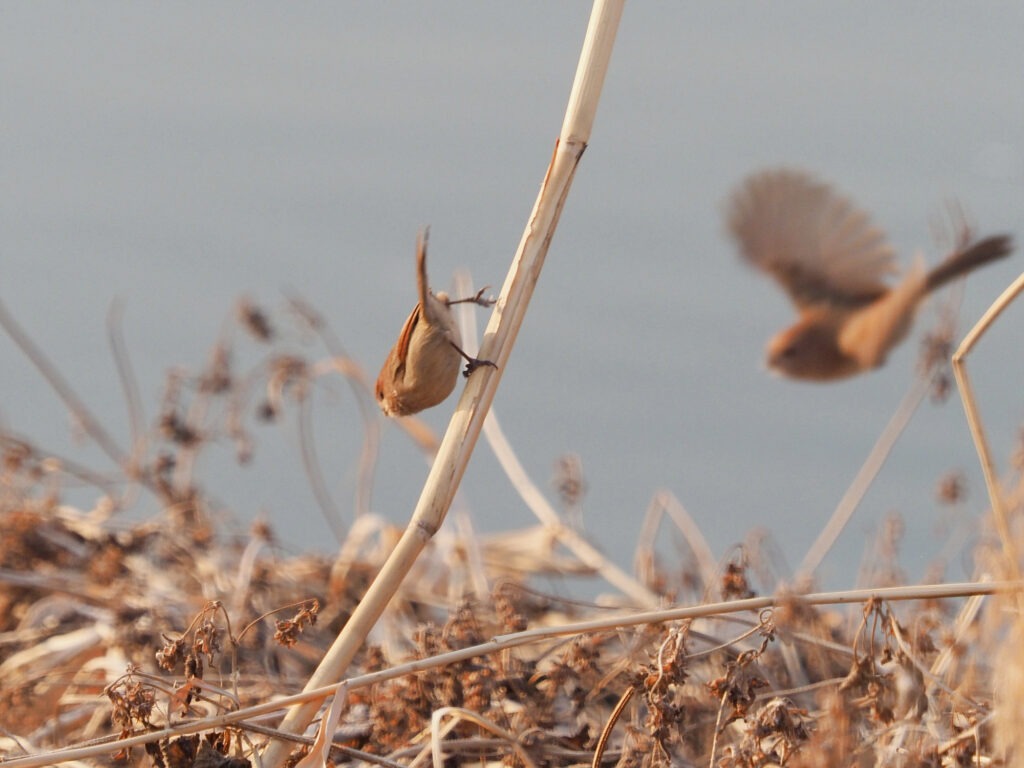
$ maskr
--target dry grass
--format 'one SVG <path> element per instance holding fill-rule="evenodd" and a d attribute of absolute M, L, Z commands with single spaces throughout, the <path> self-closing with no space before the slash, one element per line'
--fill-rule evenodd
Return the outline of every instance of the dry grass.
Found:
<path fill-rule="evenodd" d="M 759 583 L 754 565 L 771 554 L 748 545 L 717 563 L 695 524 L 675 498 L 661 491 L 651 505 L 642 540 L 654 541 L 659 518 L 677 524 L 692 554 L 667 568 L 646 548 L 637 554 L 638 576 L 603 567 L 571 530 L 535 486 L 520 481 L 520 489 L 543 521 L 536 528 L 484 538 L 444 530 L 431 542 L 351 666 L 335 707 L 322 710 L 324 728 L 291 738 L 294 762 L 311 749 L 307 763 L 572 765 L 582 764 L 747 766 L 991 765 L 1020 755 L 1016 722 L 1024 691 L 1015 600 L 991 583 L 913 588 L 885 583 L 899 568 L 874 570 L 866 590 L 821 596 L 775 594 L 776 583 Z M 293 298 L 279 319 L 245 301 L 197 374 L 176 370 L 168 383 L 155 427 L 136 421 L 126 449 L 100 426 L 36 348 L 27 351 L 91 435 L 120 467 L 119 477 L 76 465 L 11 434 L 0 435 L 0 764 L 18 766 L 55 764 L 255 765 L 287 707 L 301 701 L 327 702 L 334 688 L 300 694 L 325 652 L 357 606 L 400 532 L 366 513 L 344 527 L 339 557 L 284 553 L 267 523 L 233 536 L 193 473 L 197 456 L 230 435 L 242 462 L 252 451 L 248 431 L 255 421 L 309 408 L 309 389 L 319 377 L 345 375 L 363 409 L 368 390 L 364 377 L 314 311 Z M 536 579 L 583 573 L 636 581 L 611 607 L 573 602 L 539 593 Z M 567 511 L 576 509 L 586 484 L 576 461 L 563 462 L 557 487 Z M 63 504 L 63 488 L 71 478 L 96 484 L 96 506 L 84 511 Z M 977 573 L 1009 574 L 1000 541 L 985 536 Z M 120 512 L 138 502 L 140 492 L 158 500 L 162 513 L 152 521 L 129 523 Z M 370 477 L 376 441 L 376 419 L 364 408 L 363 473 Z M 321 347 L 285 346 L 274 329 L 294 322 Z M 250 370 L 234 371 L 235 346 L 245 342 L 265 351 Z M 1005 496 L 1006 528 L 1016 536 L 1020 491 Z M 650 612 L 646 594 L 685 608 Z M 320 483 L 314 451 L 303 449 L 311 482 Z M 408 423 L 410 438 L 429 447 L 422 425 Z M 130 383 L 130 366 L 119 351 L 120 369 Z M 338 514 L 321 488 L 325 514 Z"/>

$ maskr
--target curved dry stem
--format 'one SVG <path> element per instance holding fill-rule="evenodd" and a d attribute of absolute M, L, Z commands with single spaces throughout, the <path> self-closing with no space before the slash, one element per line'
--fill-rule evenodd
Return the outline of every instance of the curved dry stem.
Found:
<path fill-rule="evenodd" d="M 1003 549 L 1009 572 L 1015 580 L 1021 576 L 1019 556 L 1011 531 L 1004 496 L 995 469 L 994 462 L 966 367 L 966 357 L 1007 306 L 1012 303 L 1024 288 L 1024 272 L 994 302 L 965 337 L 952 357 L 952 366 L 972 437 L 983 473 L 996 527 Z"/>
<path fill-rule="evenodd" d="M 327 488 L 322 469 L 318 458 L 312 420 L 312 391 L 305 397 L 301 398 L 298 404 L 297 424 L 301 458 L 311 489 L 324 517 L 335 536 L 339 545 L 344 542 L 346 532 L 339 510 Z"/>
<path fill-rule="evenodd" d="M 612 732 L 623 711 L 636 692 L 636 686 L 630 685 L 623 693 L 610 714 L 602 730 L 597 743 L 595 746 L 593 758 L 591 764 L 592 768 L 599 768 L 601 764 L 609 740 Z"/>
<path fill-rule="evenodd" d="M 705 588 L 714 584 L 719 572 L 719 565 L 710 546 L 696 522 L 682 503 L 672 492 L 664 489 L 656 492 L 649 504 L 643 520 L 634 562 L 638 562 L 642 551 L 653 551 L 653 543 L 662 518 L 666 516 L 674 523 L 692 552 Z"/>
<path fill-rule="evenodd" d="M 340 717 L 347 704 L 347 693 L 346 686 L 342 685 L 334 696 L 326 714 L 323 718 L 318 729 L 314 742 L 309 752 L 296 764 L 296 768 L 316 768 L 327 765 L 329 761 L 329 754 L 332 747 L 333 736 L 337 728 Z"/>
<path fill-rule="evenodd" d="M 381 429 L 379 417 L 372 393 L 372 384 L 361 366 L 353 360 L 323 317 L 304 299 L 293 291 L 286 292 L 291 310 L 306 323 L 319 338 L 332 357 L 330 364 L 348 383 L 355 399 L 363 425 L 363 444 L 359 459 L 355 506 L 356 517 L 369 513 L 371 506 L 373 481 L 377 461 Z M 316 371 L 319 375 L 321 366 L 317 365 Z"/>

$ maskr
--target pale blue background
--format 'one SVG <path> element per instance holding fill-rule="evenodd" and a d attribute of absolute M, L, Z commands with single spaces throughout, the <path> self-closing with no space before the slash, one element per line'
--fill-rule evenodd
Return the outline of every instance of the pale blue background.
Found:
<path fill-rule="evenodd" d="M 586 2 L 496 4 L 348 3 L 4 4 L 0 17 L 0 296 L 123 443 L 128 422 L 105 338 L 105 314 L 115 296 L 125 301 L 127 338 L 151 419 L 167 368 L 200 365 L 236 298 L 244 293 L 277 308 L 283 287 L 293 287 L 319 307 L 349 350 L 374 375 L 413 302 L 412 249 L 418 227 L 430 223 L 433 283 L 444 288 L 453 269 L 468 266 L 478 281 L 501 285 L 557 136 L 589 12 Z M 929 223 L 945 200 L 957 195 L 987 231 L 1021 232 L 1024 207 L 1024 4 L 1004 3 L 635 3 L 626 9 L 597 121 L 536 294 L 495 403 L 510 439 L 532 475 L 545 487 L 560 453 L 578 451 L 587 474 L 586 527 L 619 562 L 628 566 L 641 515 L 654 491 L 667 486 L 686 504 L 720 555 L 755 526 L 768 528 L 793 566 L 819 531 L 908 386 L 917 351 L 916 336 L 879 373 L 833 386 L 801 385 L 769 377 L 760 366 L 763 344 L 792 314 L 775 286 L 743 268 L 722 231 L 720 202 L 747 172 L 780 162 L 813 169 L 874 213 L 902 253 L 931 245 Z M 959 402 L 920 410 L 822 575 L 833 585 L 851 584 L 866 540 L 886 513 L 897 509 L 908 520 L 906 566 L 915 579 L 946 540 L 941 528 L 958 518 L 932 500 L 938 476 L 955 467 L 966 470 L 970 496 L 961 513 L 969 522 L 986 503 Z M 299 469 L 293 428 L 260 430 L 256 467 L 237 471 L 226 458 L 202 466 L 205 486 L 244 519 L 265 511 L 291 546 L 329 548 L 331 537 Z M 1022 418 L 1022 311 L 1014 307 L 971 362 L 985 417 L 1004 467 Z M 96 454 L 70 441 L 67 414 L 6 337 L 0 337 L 0 416 L 11 429 L 100 467 Z M 317 415 L 321 454 L 337 499 L 350 500 L 359 419 L 343 387 L 336 385 Z M 397 429 L 386 428 L 373 508 L 402 522 L 415 502 L 427 468 Z M 525 526 L 533 522 L 481 443 L 464 482 L 467 500 L 485 530 Z M 962 317 L 972 322 L 1024 265 L 1021 254 L 970 279 Z M 425 418 L 442 430 L 456 401 L 454 397 Z M 948 577 L 964 576 L 963 561 L 953 560 Z"/>

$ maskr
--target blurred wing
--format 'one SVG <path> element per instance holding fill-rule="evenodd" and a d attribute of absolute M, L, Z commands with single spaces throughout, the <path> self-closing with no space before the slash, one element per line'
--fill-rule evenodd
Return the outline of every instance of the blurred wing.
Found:
<path fill-rule="evenodd" d="M 788 170 L 774 170 L 756 174 L 748 178 L 729 200 L 727 212 L 728 228 L 739 244 L 743 256 L 749 263 L 770 274 L 781 284 L 799 308 L 824 302 L 857 306 L 877 298 L 888 288 L 882 278 L 896 270 L 893 252 L 882 231 L 871 224 L 869 217 L 827 186 L 802 173 Z"/>

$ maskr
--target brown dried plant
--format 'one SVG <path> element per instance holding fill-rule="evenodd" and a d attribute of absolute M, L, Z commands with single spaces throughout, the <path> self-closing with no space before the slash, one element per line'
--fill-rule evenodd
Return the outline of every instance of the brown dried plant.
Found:
<path fill-rule="evenodd" d="M 237 309 L 243 338 L 225 330 L 198 373 L 176 369 L 168 379 L 157 425 L 138 434 L 119 474 L 85 468 L 7 432 L 0 435 L 0 717 L 0 757 L 103 737 L 161 733 L 145 750 L 153 765 L 243 765 L 255 757 L 275 730 L 246 721 L 186 735 L 158 730 L 213 713 L 230 713 L 298 691 L 387 555 L 388 531 L 381 529 L 377 547 L 364 536 L 343 569 L 314 554 L 285 555 L 265 521 L 241 537 L 229 535 L 198 474 L 197 456 L 230 440 L 240 461 L 252 456 L 259 418 L 307 411 L 312 391 L 331 367 L 288 340 L 298 333 L 338 351 L 322 318 L 294 298 L 288 304 L 295 327 L 246 301 Z M 487 640 L 554 623 L 605 615 L 607 609 L 548 597 L 536 590 L 536 575 L 504 566 L 491 594 L 447 604 L 452 583 L 473 583 L 462 560 L 423 568 L 445 578 L 409 582 L 386 615 L 382 642 L 357 655 L 352 674 L 383 674 L 372 684 L 351 687 L 331 753 L 339 760 L 412 761 L 434 740 L 450 766 L 491 761 L 555 766 L 589 762 L 652 765 L 786 766 L 891 764 L 897 755 L 912 761 L 968 766 L 993 755 L 993 700 L 986 682 L 996 662 L 1010 671 L 1009 656 L 990 654 L 1003 635 L 981 631 L 982 610 L 960 617 L 938 600 L 902 605 L 870 600 L 852 625 L 840 610 L 811 607 L 796 594 L 778 596 L 770 612 L 741 611 L 631 629 L 607 629 L 484 651 L 441 666 L 430 663 L 439 654 L 486 647 Z M 733 550 L 716 571 L 701 547 L 690 547 L 682 561 L 653 574 L 664 593 L 738 605 L 772 589 L 781 567 L 769 535 Z M 899 519 L 894 516 L 874 544 L 872 584 L 902 579 L 898 565 Z M 133 501 L 126 488 L 142 485 L 160 500 L 164 515 L 136 524 L 109 513 Z M 102 501 L 93 512 L 79 512 L 63 500 L 70 477 L 96 486 Z M 567 510 L 578 505 L 585 485 L 577 462 L 561 465 L 558 486 Z M 962 480 L 951 474 L 942 486 L 943 504 L 962 499 Z M 244 370 L 240 342 L 249 337 L 264 354 Z M 388 670 L 412 659 L 424 663 L 416 672 L 392 677 Z M 462 712 L 435 731 L 437 711 Z"/>

